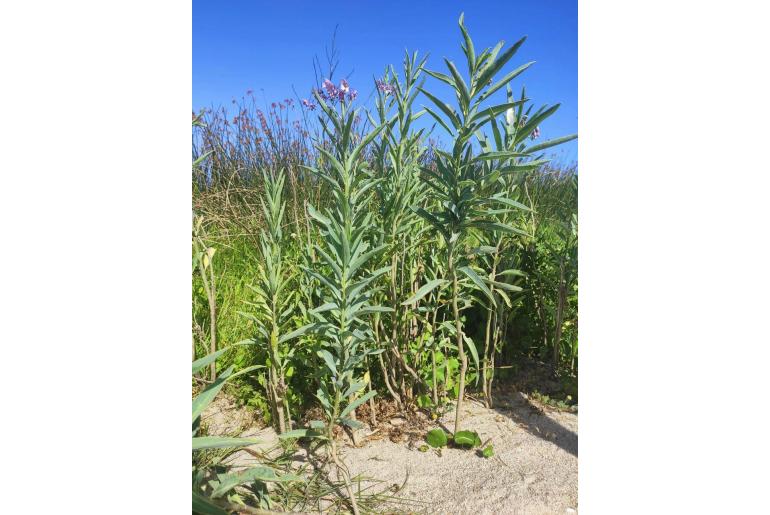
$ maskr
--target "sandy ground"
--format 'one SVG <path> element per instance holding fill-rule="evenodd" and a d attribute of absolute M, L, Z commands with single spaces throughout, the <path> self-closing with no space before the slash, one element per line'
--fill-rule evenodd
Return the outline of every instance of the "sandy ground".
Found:
<path fill-rule="evenodd" d="M 487 409 L 475 401 L 465 402 L 460 427 L 478 431 L 482 441 L 493 444 L 495 456 L 486 460 L 474 451 L 446 448 L 440 454 L 433 450 L 421 452 L 417 449 L 424 441 L 417 440 L 413 433 L 411 440 L 405 434 L 397 443 L 381 436 L 382 430 L 362 439 L 358 448 L 349 444 L 342 448 L 344 459 L 352 473 L 379 480 L 382 488 L 395 484 L 400 486 L 408 476 L 406 484 L 398 495 L 415 501 L 412 510 L 422 513 L 473 514 L 509 514 L 536 515 L 577 513 L 578 460 L 577 455 L 577 414 L 540 409 L 522 394 L 517 393 L 497 399 L 495 409 Z M 222 423 L 237 420 L 230 430 L 244 423 L 233 406 L 219 404 L 203 418 L 219 429 Z M 265 440 L 265 444 L 254 447 L 265 449 L 278 440 L 271 428 L 241 430 L 242 436 L 255 436 Z M 420 436 L 433 427 L 454 428 L 454 414 L 453 410 L 437 421 L 418 431 Z M 256 459 L 244 451 L 232 456 L 232 464 L 238 466 L 257 465 Z M 405 421 L 396 417 L 387 424 L 398 426 Z"/>

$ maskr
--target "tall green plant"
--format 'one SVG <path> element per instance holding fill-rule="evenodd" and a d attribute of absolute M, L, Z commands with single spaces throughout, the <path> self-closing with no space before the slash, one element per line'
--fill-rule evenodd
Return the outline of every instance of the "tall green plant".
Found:
<path fill-rule="evenodd" d="M 419 178 L 421 160 L 426 150 L 424 143 L 424 129 L 414 130 L 413 123 L 426 111 L 413 112 L 412 106 L 424 81 L 421 77 L 426 58 L 419 60 L 416 52 L 411 55 L 406 51 L 403 63 L 403 82 L 393 67 L 389 67 L 382 80 L 377 80 L 376 121 L 371 118 L 372 124 L 384 127 L 381 140 L 373 142 L 373 161 L 377 177 L 381 179 L 376 185 L 379 233 L 382 243 L 386 247 L 381 264 L 390 266 L 387 276 L 387 286 L 383 294 L 383 303 L 393 309 L 389 315 L 376 318 L 374 323 L 379 325 L 377 333 L 387 342 L 387 351 L 380 356 L 381 371 L 387 388 L 399 405 L 412 399 L 414 383 L 425 384 L 416 369 L 421 355 L 411 343 L 418 338 L 418 314 L 415 309 L 403 305 L 417 290 L 422 272 L 422 256 L 420 250 L 420 234 L 425 224 L 411 207 L 425 204 L 426 188 Z"/>
<path fill-rule="evenodd" d="M 285 211 L 283 192 L 285 176 L 282 170 L 275 174 L 264 173 L 264 189 L 261 204 L 266 229 L 261 232 L 259 251 L 261 261 L 258 266 L 258 275 L 255 285 L 250 287 L 256 292 L 255 313 L 241 313 L 255 322 L 257 334 L 253 341 L 264 345 L 268 358 L 268 373 L 266 385 L 268 399 L 277 429 L 281 433 L 292 429 L 291 414 L 287 393 L 286 373 L 297 348 L 290 343 L 313 327 L 310 323 L 293 331 L 298 290 L 290 290 L 295 277 L 294 268 L 285 262 L 285 249 L 286 243 L 282 227 Z"/>
<path fill-rule="evenodd" d="M 480 275 L 470 266 L 465 248 L 472 233 L 482 231 L 528 235 L 523 229 L 497 221 L 495 217 L 495 209 L 528 209 L 524 205 L 509 198 L 503 188 L 505 182 L 500 180 L 505 175 L 537 168 L 547 161 L 540 160 L 523 162 L 509 161 L 516 158 L 530 157 L 530 154 L 514 150 L 488 151 L 474 155 L 471 138 L 497 116 L 524 103 L 526 99 L 485 107 L 485 101 L 494 93 L 507 85 L 533 63 L 527 63 L 506 74 L 495 83 L 494 78 L 510 60 L 526 39 L 521 39 L 501 53 L 503 42 L 477 54 L 461 14 L 459 24 L 464 42 L 461 47 L 466 58 L 468 81 L 466 81 L 453 62 L 444 59 L 450 75 L 426 70 L 428 74 L 450 86 L 455 94 L 456 108 L 442 101 L 425 89 L 420 89 L 443 115 L 426 106 L 426 110 L 452 137 L 452 152 L 436 151 L 437 171 L 423 167 L 423 179 L 431 189 L 436 203 L 429 209 L 418 208 L 418 213 L 430 223 L 445 241 L 448 279 L 455 329 L 456 343 L 461 363 L 454 432 L 460 431 L 460 418 L 465 386 L 465 376 L 468 366 L 458 300 L 463 294 L 460 283 L 460 274 L 493 303 L 495 299 L 488 285 L 489 280 Z M 514 139 L 522 140 L 531 134 L 543 120 L 557 110 L 558 104 L 534 114 L 518 131 Z M 510 163 L 492 168 L 484 164 L 491 161 Z M 445 285 L 447 281 L 435 281 L 434 286 Z"/>
<path fill-rule="evenodd" d="M 389 309 L 371 305 L 372 283 L 390 268 L 384 267 L 371 271 L 368 267 L 385 245 L 372 247 L 370 230 L 372 222 L 372 214 L 366 206 L 377 182 L 372 176 L 362 155 L 363 150 L 383 130 L 381 125 L 356 143 L 351 128 L 357 113 L 346 101 L 339 101 L 339 112 L 328 105 L 320 95 L 316 94 L 316 98 L 326 117 L 320 120 L 332 144 L 332 150 L 317 146 L 324 159 L 323 166 L 310 169 L 318 179 L 326 183 L 333 201 L 331 207 L 320 212 L 309 204 L 308 212 L 320 229 L 320 244 L 313 245 L 321 266 L 306 271 L 320 283 L 324 303 L 309 312 L 317 319 L 316 329 L 320 336 L 322 345 L 317 352 L 328 372 L 317 392 L 325 417 L 323 430 L 330 448 L 330 455 L 348 483 L 349 497 L 353 511 L 358 511 L 347 471 L 338 456 L 333 436 L 334 425 L 341 424 L 356 429 L 361 424 L 353 419 L 356 408 L 377 393 L 373 390 L 360 395 L 366 384 L 360 373 L 367 357 L 379 353 L 381 349 L 374 349 L 369 317 L 372 313 L 389 311 Z"/>

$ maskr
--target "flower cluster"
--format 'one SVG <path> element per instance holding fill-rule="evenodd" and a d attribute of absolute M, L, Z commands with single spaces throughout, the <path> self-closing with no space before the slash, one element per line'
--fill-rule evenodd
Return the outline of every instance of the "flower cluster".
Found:
<path fill-rule="evenodd" d="M 532 132 L 529 136 L 531 140 L 537 139 L 540 135 L 540 129 L 538 125 Z M 520 128 L 524 126 L 527 121 L 527 115 L 524 115 L 521 120 L 519 126 Z"/>
<path fill-rule="evenodd" d="M 303 106 L 311 111 L 315 110 L 316 106 L 316 104 L 311 101 L 307 99 L 302 99 L 302 104 Z"/>
<path fill-rule="evenodd" d="M 383 80 L 376 80 L 375 82 L 378 90 L 386 95 L 395 93 L 395 87 Z"/>
<path fill-rule="evenodd" d="M 358 94 L 357 90 L 351 88 L 348 82 L 344 79 L 342 79 L 339 86 L 337 86 L 328 79 L 324 79 L 321 89 L 316 91 L 319 96 L 326 101 L 333 102 L 338 101 L 342 102 L 354 100 Z"/>

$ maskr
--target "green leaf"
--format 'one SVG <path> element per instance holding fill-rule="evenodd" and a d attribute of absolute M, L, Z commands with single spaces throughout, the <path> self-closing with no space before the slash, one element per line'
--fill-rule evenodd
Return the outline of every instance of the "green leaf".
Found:
<path fill-rule="evenodd" d="M 215 382 L 207 386 L 192 402 L 192 419 L 193 423 L 223 387 L 226 381 L 260 368 L 264 368 L 264 365 L 254 365 L 241 370 L 234 374 L 232 374 L 235 365 L 231 365 L 227 370 L 220 374 Z"/>
<path fill-rule="evenodd" d="M 402 305 L 409 305 L 415 303 L 424 297 L 434 289 L 440 285 L 448 284 L 448 281 L 443 279 L 435 279 L 430 281 L 426 284 L 419 288 L 415 294 L 407 300 L 402 303 Z"/>
<path fill-rule="evenodd" d="M 464 266 L 457 269 L 464 273 L 475 284 L 478 289 L 482 291 L 493 304 L 496 303 L 492 293 L 486 285 L 482 279 L 473 269 L 468 266 Z"/>
<path fill-rule="evenodd" d="M 509 151 L 490 151 L 477 155 L 474 159 L 474 161 L 497 160 L 505 160 L 520 157 L 528 157 L 530 153 L 524 153 Z"/>
<path fill-rule="evenodd" d="M 351 396 L 353 394 L 361 390 L 367 383 L 364 381 L 360 382 L 358 382 L 350 385 L 350 386 L 345 392 L 343 395 L 343 398 L 347 398 Z"/>
<path fill-rule="evenodd" d="M 196 373 L 208 365 L 213 362 L 220 356 L 230 348 L 227 347 L 201 358 L 193 362 L 192 363 L 192 374 Z"/>
<path fill-rule="evenodd" d="M 535 61 L 531 61 L 521 66 L 505 75 L 504 77 L 494 84 L 479 97 L 479 100 L 482 101 L 490 96 L 498 90 L 504 86 L 506 86 L 509 82 L 535 63 Z"/>
<path fill-rule="evenodd" d="M 463 339 L 465 343 L 466 343 L 471 354 L 475 365 L 477 370 L 479 369 L 479 357 L 475 343 L 472 339 L 463 333 Z M 478 383 L 478 376 L 477 381 Z"/>
<path fill-rule="evenodd" d="M 192 402 L 192 421 L 194 422 L 200 415 L 206 407 L 210 404 L 221 389 L 232 372 L 234 365 L 231 365 L 225 372 L 221 373 L 214 383 L 207 386 Z"/>
<path fill-rule="evenodd" d="M 507 233 L 516 234 L 527 237 L 530 237 L 531 235 L 524 231 L 520 229 L 504 224 L 498 222 L 482 221 L 478 221 L 476 222 L 471 222 L 468 226 L 491 231 L 503 232 Z"/>
<path fill-rule="evenodd" d="M 472 73 L 476 66 L 476 58 L 474 45 L 468 32 L 464 24 L 464 13 L 461 13 L 459 20 L 459 24 L 465 43 L 465 51 L 469 69 Z"/>
<path fill-rule="evenodd" d="M 194 162 L 193 160 L 192 166 L 193 168 L 197 168 L 201 163 L 213 153 L 213 149 L 205 153 L 197 158 Z"/>
<path fill-rule="evenodd" d="M 499 276 L 512 276 L 527 277 L 527 274 L 522 271 L 515 269 L 511 269 L 503 271 L 497 274 Z"/>
<path fill-rule="evenodd" d="M 210 499 L 194 491 L 192 493 L 192 512 L 201 515 L 229 515 L 229 512 L 214 503 Z"/>
<path fill-rule="evenodd" d="M 375 395 L 377 391 L 373 390 L 368 392 L 363 396 L 350 403 L 342 412 L 340 415 L 341 419 L 345 417 L 359 406 L 371 398 Z"/>
<path fill-rule="evenodd" d="M 572 134 L 570 135 L 545 141 L 541 143 L 526 148 L 525 151 L 526 153 L 531 154 L 566 142 L 571 141 L 577 138 L 579 136 L 576 134 Z"/>
<path fill-rule="evenodd" d="M 541 122 L 555 113 L 560 106 L 560 104 L 555 104 L 555 105 L 541 111 L 529 118 L 523 127 L 518 130 L 516 134 L 515 143 L 519 143 L 528 137 Z"/>
<path fill-rule="evenodd" d="M 307 422 L 311 429 L 320 430 L 324 429 L 325 427 L 324 423 L 322 421 L 318 420 L 310 420 L 312 421 Z"/>
<path fill-rule="evenodd" d="M 455 84 L 453 80 L 448 76 L 439 72 L 432 71 L 425 69 L 425 73 L 444 82 L 453 88 L 455 88 Z"/>
<path fill-rule="evenodd" d="M 248 446 L 253 444 L 262 443 L 262 440 L 251 438 L 233 438 L 213 436 L 206 436 L 202 437 L 196 437 L 192 438 L 192 450 L 208 449 L 213 448 L 224 448 Z"/>
<path fill-rule="evenodd" d="M 329 368 L 333 375 L 337 376 L 337 370 L 334 358 L 328 350 L 322 349 L 317 351 L 317 355 L 323 359 L 327 366 Z"/>
<path fill-rule="evenodd" d="M 297 337 L 305 334 L 310 331 L 319 327 L 319 324 L 315 323 L 311 323 L 303 326 L 291 332 L 280 337 L 278 341 L 279 344 L 283 343 Z"/>
<path fill-rule="evenodd" d="M 484 87 L 489 80 L 493 78 L 495 74 L 499 72 L 502 68 L 513 56 L 526 39 L 526 35 L 510 47 L 504 51 L 502 55 L 486 68 L 481 74 L 476 85 L 479 88 Z"/>
<path fill-rule="evenodd" d="M 455 128 L 456 129 L 461 126 L 459 119 L 453 109 L 449 106 L 427 91 L 421 88 L 418 88 L 421 92 L 431 100 L 450 120 Z"/>
<path fill-rule="evenodd" d="M 340 420 L 342 424 L 347 426 L 351 428 L 352 429 L 360 429 L 364 427 L 365 427 L 365 425 L 359 421 L 348 418 L 341 418 Z"/>
<path fill-rule="evenodd" d="M 359 155 L 368 144 L 384 129 L 385 125 L 379 125 L 371 132 L 363 138 L 361 142 L 357 145 L 351 153 L 347 160 L 346 164 L 348 168 L 352 168 L 353 162 L 354 164 Z"/>
<path fill-rule="evenodd" d="M 286 474 L 278 476 L 274 469 L 266 467 L 255 467 L 236 473 L 218 474 L 219 484 L 214 489 L 211 494 L 212 498 L 217 498 L 239 485 L 251 483 L 255 481 L 276 482 L 301 481 L 301 477 L 294 475 Z"/>
<path fill-rule="evenodd" d="M 490 458 L 494 455 L 493 446 L 490 444 L 485 447 L 482 452 L 482 456 L 485 458 Z"/>
<path fill-rule="evenodd" d="M 282 439 L 295 438 L 314 438 L 325 439 L 325 436 L 320 431 L 312 429 L 298 429 L 290 431 L 278 435 L 278 438 Z"/>
<path fill-rule="evenodd" d="M 454 443 L 459 446 L 471 448 L 475 446 L 480 445 L 480 438 L 476 431 L 469 431 L 458 431 L 454 436 Z"/>
<path fill-rule="evenodd" d="M 456 84 L 456 89 L 460 94 L 460 98 L 462 101 L 464 106 L 469 106 L 470 102 L 470 94 L 468 89 L 462 77 L 452 61 L 451 61 L 446 58 L 444 58 L 445 63 L 449 69 Z"/>
<path fill-rule="evenodd" d="M 431 447 L 436 448 L 440 448 L 446 446 L 448 441 L 446 433 L 441 429 L 433 429 L 427 433 L 426 437 L 426 441 Z"/>
<path fill-rule="evenodd" d="M 449 135 L 453 134 L 453 132 L 442 118 L 431 109 L 425 105 L 424 110 L 429 114 L 444 128 Z"/>
<path fill-rule="evenodd" d="M 490 284 L 499 289 L 514 292 L 519 292 L 523 291 L 521 287 L 501 282 L 491 280 L 487 279 L 486 282 Z"/>
<path fill-rule="evenodd" d="M 326 226 L 331 225 L 331 220 L 316 210 L 312 205 L 308 204 L 307 207 L 308 214 L 314 219 Z"/>

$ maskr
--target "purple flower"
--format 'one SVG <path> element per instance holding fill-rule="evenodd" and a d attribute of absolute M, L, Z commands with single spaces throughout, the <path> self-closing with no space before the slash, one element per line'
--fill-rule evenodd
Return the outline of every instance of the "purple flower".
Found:
<path fill-rule="evenodd" d="M 315 109 L 316 105 L 316 104 L 312 102 L 307 99 L 302 99 L 302 106 L 312 111 Z"/>
<path fill-rule="evenodd" d="M 325 93 L 325 98 L 330 99 L 336 99 L 339 94 L 337 87 L 328 79 L 324 79 L 322 86 L 323 90 L 322 93 Z"/>
<path fill-rule="evenodd" d="M 383 80 L 376 80 L 375 82 L 378 90 L 386 95 L 394 93 L 395 89 L 392 85 Z"/>
<path fill-rule="evenodd" d="M 339 87 L 335 86 L 329 79 L 324 79 L 321 90 L 317 90 L 320 97 L 325 100 L 330 102 L 334 102 L 338 100 L 341 102 L 350 101 L 354 100 L 357 96 L 358 92 L 350 87 L 349 83 L 344 79 L 341 80 Z"/>
<path fill-rule="evenodd" d="M 533 140 L 539 137 L 540 135 L 540 131 L 539 127 L 540 126 L 536 127 L 530 136 L 531 139 Z"/>

